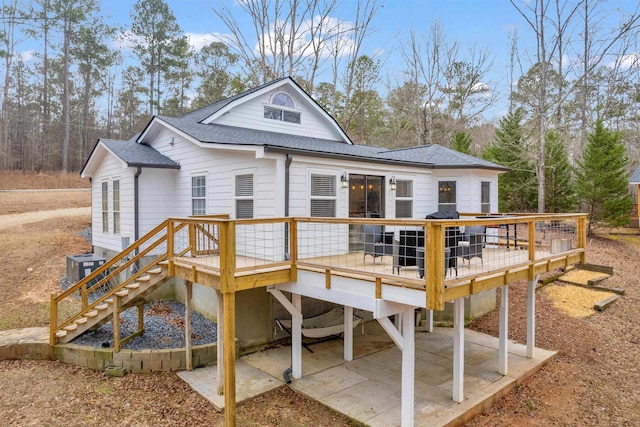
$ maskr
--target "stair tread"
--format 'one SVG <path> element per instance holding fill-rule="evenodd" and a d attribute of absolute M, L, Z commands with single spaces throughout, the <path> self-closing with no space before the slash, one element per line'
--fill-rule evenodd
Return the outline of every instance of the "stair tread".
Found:
<path fill-rule="evenodd" d="M 60 330 L 55 333 L 55 335 L 58 339 L 59 338 L 63 337 L 67 335 L 67 331 L 63 330 Z"/>
<path fill-rule="evenodd" d="M 131 289 L 136 289 L 140 286 L 138 282 L 134 282 L 124 286 L 126 287 L 124 288 Z"/>
<path fill-rule="evenodd" d="M 73 323 L 75 324 L 72 324 L 68 325 L 63 328 L 64 329 L 68 331 L 72 331 L 77 329 L 77 324 Z"/>
<path fill-rule="evenodd" d="M 161 273 L 162 269 L 161 267 L 157 267 L 152 269 L 151 269 L 147 271 L 148 273 L 153 274 L 157 274 Z"/>
<path fill-rule="evenodd" d="M 141 281 L 148 281 L 150 280 L 150 276 L 149 275 L 145 275 L 140 277 L 136 280 Z"/>
<path fill-rule="evenodd" d="M 116 292 L 115 291 L 115 295 L 122 297 L 128 295 L 130 290 L 124 289 Z"/>
<path fill-rule="evenodd" d="M 76 318 L 75 323 L 79 324 L 83 324 L 87 322 L 88 319 L 85 317 L 81 317 L 77 319 Z"/>
<path fill-rule="evenodd" d="M 165 260 L 158 262 L 158 265 L 168 265 L 169 261 L 168 260 Z"/>
<path fill-rule="evenodd" d="M 105 303 L 110 304 L 114 303 L 113 302 L 113 298 L 111 297 L 106 299 L 105 298 Z"/>
<path fill-rule="evenodd" d="M 98 310 L 94 310 L 96 309 L 90 311 L 85 314 L 86 317 L 96 317 L 98 313 Z"/>
<path fill-rule="evenodd" d="M 106 304 L 101 304 L 97 306 L 96 307 L 97 310 L 104 310 L 108 308 L 108 304 L 104 303 Z"/>

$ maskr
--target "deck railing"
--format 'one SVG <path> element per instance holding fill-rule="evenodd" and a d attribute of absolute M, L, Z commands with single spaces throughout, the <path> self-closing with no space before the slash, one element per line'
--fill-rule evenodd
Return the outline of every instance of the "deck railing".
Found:
<path fill-rule="evenodd" d="M 169 260 L 169 275 L 174 275 L 176 267 L 194 272 L 187 280 L 198 282 L 197 270 L 216 278 L 210 284 L 225 293 L 294 280 L 299 269 L 321 272 L 328 276 L 341 275 L 370 281 L 376 284 L 376 296 L 383 285 L 409 287 L 425 291 L 426 308 L 443 310 L 444 302 L 523 279 L 532 279 L 537 273 L 576 263 L 584 263 L 586 235 L 586 214 L 524 215 L 520 214 L 492 215 L 478 214 L 463 214 L 460 219 L 433 220 L 330 218 L 279 218 L 232 220 L 223 215 L 186 218 L 170 218 L 95 271 L 59 295 L 52 296 L 51 319 L 52 333 L 75 320 L 81 314 L 75 311 L 63 318 L 58 311 L 61 303 L 70 298 L 80 299 L 83 311 L 96 306 L 163 260 Z"/>

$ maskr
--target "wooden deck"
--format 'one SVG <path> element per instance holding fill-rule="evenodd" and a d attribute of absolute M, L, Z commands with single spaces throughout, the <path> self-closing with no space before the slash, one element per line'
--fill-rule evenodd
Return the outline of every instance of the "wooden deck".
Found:
<path fill-rule="evenodd" d="M 301 374 L 301 296 L 309 296 L 345 306 L 345 360 L 352 359 L 352 331 L 348 324 L 353 308 L 371 311 L 376 319 L 402 351 L 402 425 L 413 424 L 413 393 L 415 350 L 414 329 L 414 309 L 443 310 L 445 302 L 454 301 L 453 401 L 461 402 L 463 398 L 464 344 L 464 297 L 501 286 L 499 373 L 506 373 L 508 284 L 522 280 L 528 280 L 527 316 L 529 323 L 527 338 L 527 356 L 533 358 L 535 330 L 535 280 L 540 273 L 584 262 L 586 235 L 586 214 L 545 215 L 495 215 L 469 214 L 458 220 L 405 220 L 337 218 L 277 218 L 242 220 L 214 217 L 170 218 L 95 271 L 61 294 L 52 296 L 50 339 L 53 345 L 60 330 L 76 325 L 98 307 L 113 304 L 113 319 L 128 301 L 117 301 L 127 286 L 140 286 L 160 266 L 167 266 L 157 283 L 174 276 L 184 279 L 186 288 L 186 313 L 190 312 L 193 282 L 214 288 L 218 296 L 219 331 L 218 356 L 218 391 L 224 390 L 226 426 L 235 426 L 235 293 L 264 286 L 292 315 L 292 377 L 299 378 Z M 394 269 L 394 256 L 370 257 L 348 248 L 359 248 L 365 240 L 359 232 L 365 224 L 384 227 L 384 235 L 395 236 L 417 235 L 425 242 L 411 247 L 423 262 L 425 275 L 421 279 L 416 266 Z M 457 270 L 446 267 L 450 230 L 470 226 L 484 226 L 487 230 L 482 256 L 467 261 L 457 257 Z M 79 292 L 82 297 L 82 311 L 60 320 L 59 305 Z M 186 352 L 191 352 L 190 332 L 186 330 Z M 123 280 L 119 277 L 135 268 L 136 273 Z M 139 269 L 142 260 L 152 258 L 151 264 Z M 388 319 L 392 314 L 400 321 L 395 325 Z M 504 229 L 513 231 L 512 236 L 501 234 Z M 281 291 L 291 292 L 290 301 Z M 144 292 L 153 290 L 151 285 L 146 285 Z"/>

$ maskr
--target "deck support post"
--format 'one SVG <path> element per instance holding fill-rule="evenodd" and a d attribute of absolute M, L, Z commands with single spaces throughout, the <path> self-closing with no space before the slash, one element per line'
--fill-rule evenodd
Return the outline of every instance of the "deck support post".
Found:
<path fill-rule="evenodd" d="M 536 274 L 533 280 L 528 280 L 527 289 L 527 358 L 534 358 L 535 340 L 535 295 L 536 285 L 540 276 Z"/>
<path fill-rule="evenodd" d="M 353 361 L 353 307 L 345 305 L 344 308 L 344 359 L 346 361 Z"/>
<path fill-rule="evenodd" d="M 113 325 L 113 330 L 114 342 L 113 346 L 114 348 L 114 352 L 120 352 L 120 297 L 115 294 L 112 295 L 113 315 L 112 321 Z"/>
<path fill-rule="evenodd" d="M 222 339 L 224 336 L 224 313 L 223 294 L 218 290 L 216 290 L 217 306 L 217 348 L 217 394 L 221 397 L 224 393 L 224 339 Z"/>
<path fill-rule="evenodd" d="M 500 301 L 499 324 L 499 355 L 498 372 L 502 375 L 507 375 L 508 369 L 508 296 L 509 290 L 508 285 L 505 285 L 500 288 Z"/>
<path fill-rule="evenodd" d="M 454 320 L 453 340 L 453 401 L 460 403 L 464 400 L 464 392 L 463 388 L 464 382 L 464 303 L 464 297 L 461 297 L 454 300 L 453 316 Z"/>
<path fill-rule="evenodd" d="M 301 310 L 301 294 L 292 293 L 292 302 L 279 290 L 272 286 L 268 286 L 267 291 L 282 304 L 283 307 L 291 314 L 292 320 L 292 328 L 291 335 L 292 339 L 291 352 L 291 363 L 292 377 L 296 379 L 302 377 L 302 324 L 303 320 Z"/>
<path fill-rule="evenodd" d="M 383 328 L 401 351 L 402 355 L 401 411 L 401 423 L 402 427 L 411 427 L 414 423 L 415 375 L 415 307 L 409 306 L 394 318 L 402 320 L 401 331 L 394 325 L 388 317 L 377 318 L 377 321 Z"/>
<path fill-rule="evenodd" d="M 433 332 L 434 325 L 433 316 L 433 310 L 428 309 L 426 310 L 425 327 L 425 331 L 431 333 Z"/>
<path fill-rule="evenodd" d="M 224 397 L 225 405 L 224 409 L 225 417 L 225 425 L 228 427 L 236 427 L 236 368 L 235 323 L 235 292 L 223 292 L 224 316 L 224 370 Z"/>
<path fill-rule="evenodd" d="M 415 316 L 413 307 L 409 307 L 402 315 L 402 331 L 404 347 L 402 351 L 402 372 L 401 395 L 402 400 L 401 407 L 401 425 L 404 427 L 410 427 L 414 425 L 414 421 L 415 365 Z"/>
<path fill-rule="evenodd" d="M 190 281 L 185 281 L 186 294 L 185 297 L 185 346 L 186 370 L 190 372 L 193 368 L 192 355 L 191 324 L 191 314 L 192 292 L 193 283 Z"/>
<path fill-rule="evenodd" d="M 292 378 L 299 379 L 302 375 L 302 315 L 298 316 L 292 316 Z M 299 294 L 292 293 L 292 302 L 293 306 L 298 313 L 301 313 L 301 295 Z"/>

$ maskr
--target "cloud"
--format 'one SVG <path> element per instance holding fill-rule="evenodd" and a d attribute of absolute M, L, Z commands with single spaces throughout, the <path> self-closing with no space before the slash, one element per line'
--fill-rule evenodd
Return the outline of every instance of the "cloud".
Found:
<path fill-rule="evenodd" d="M 229 35 L 218 33 L 198 33 L 188 32 L 184 34 L 187 38 L 191 47 L 197 51 L 210 44 L 213 42 L 221 42 L 226 43 L 230 39 Z"/>
<path fill-rule="evenodd" d="M 292 44 L 296 56 L 313 56 L 315 49 L 319 50 L 321 58 L 329 58 L 334 56 L 341 57 L 348 55 L 352 52 L 355 46 L 353 38 L 354 25 L 350 22 L 328 17 L 315 16 L 314 18 L 308 19 L 301 23 L 296 34 L 296 38 L 291 44 L 291 29 L 288 23 L 278 22 L 272 25 L 268 32 L 256 43 L 254 51 L 259 54 L 261 45 L 264 45 L 265 52 L 279 54 L 281 45 L 287 46 Z"/>
<path fill-rule="evenodd" d="M 621 68 L 626 69 L 627 69 L 640 66 L 640 54 L 630 54 L 626 55 L 621 56 L 623 57 L 618 58 L 618 62 Z M 611 63 L 610 67 L 614 68 L 612 67 L 616 64 Z"/>
<path fill-rule="evenodd" d="M 16 55 L 18 59 L 24 62 L 29 62 L 35 60 L 37 56 L 36 57 L 36 52 L 32 50 L 26 50 L 21 52 L 20 52 Z"/>
<path fill-rule="evenodd" d="M 198 51 L 203 47 L 215 41 L 226 42 L 231 36 L 219 33 L 198 33 L 188 32 L 183 35 L 186 36 L 191 47 Z M 135 44 L 140 43 L 144 43 L 143 39 L 135 35 L 128 30 L 127 30 L 120 33 L 113 39 L 112 46 L 117 49 L 126 51 L 130 51 Z"/>

